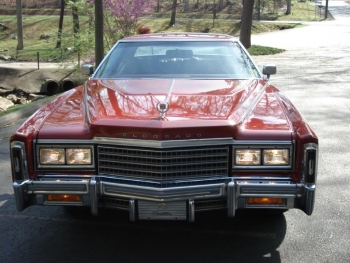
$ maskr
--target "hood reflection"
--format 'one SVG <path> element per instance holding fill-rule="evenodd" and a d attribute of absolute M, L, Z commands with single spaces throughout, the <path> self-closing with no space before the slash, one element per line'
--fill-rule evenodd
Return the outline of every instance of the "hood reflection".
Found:
<path fill-rule="evenodd" d="M 263 87 L 258 80 L 188 80 L 180 79 L 175 81 L 169 80 L 109 80 L 105 81 L 97 80 L 90 80 L 87 86 L 89 113 L 92 121 L 111 118 L 143 120 L 158 119 L 160 114 L 157 108 L 158 103 L 168 102 L 169 108 L 165 115 L 167 120 L 178 119 L 237 119 L 239 114 L 246 109 L 247 105 L 255 98 L 256 94 Z"/>

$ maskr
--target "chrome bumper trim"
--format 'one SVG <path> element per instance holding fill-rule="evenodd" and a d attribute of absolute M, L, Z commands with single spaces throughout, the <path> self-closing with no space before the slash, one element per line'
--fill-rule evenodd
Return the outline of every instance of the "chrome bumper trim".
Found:
<path fill-rule="evenodd" d="M 98 176 L 79 178 L 67 176 L 63 178 L 41 177 L 39 181 L 32 180 L 28 180 L 21 182 L 14 182 L 13 185 L 16 202 L 17 210 L 20 211 L 31 205 L 69 205 L 69 203 L 55 203 L 46 201 L 45 195 L 50 194 L 80 194 L 83 198 L 81 205 L 91 207 L 91 213 L 97 216 L 99 207 L 99 197 L 120 198 L 129 200 L 129 204 L 130 220 L 134 222 L 137 218 L 137 200 L 160 202 L 187 201 L 188 205 L 188 219 L 194 222 L 194 218 L 196 201 L 202 200 L 223 199 L 227 199 L 227 213 L 228 217 L 234 217 L 236 208 L 254 208 L 246 205 L 244 200 L 248 197 L 272 197 L 285 198 L 287 203 L 283 206 L 275 207 L 259 207 L 262 208 L 279 208 L 283 209 L 298 208 L 302 210 L 308 215 L 312 214 L 314 207 L 316 185 L 294 184 L 288 179 L 274 178 L 241 178 L 235 177 L 218 180 L 208 179 L 201 181 L 196 181 L 194 185 L 188 184 L 189 185 L 165 187 L 143 186 L 141 181 L 136 184 L 124 183 L 120 182 L 116 183 L 103 181 L 103 177 Z M 298 202 L 294 202 L 297 198 Z"/>
<path fill-rule="evenodd" d="M 227 214 L 229 218 L 233 218 L 235 216 L 236 204 L 236 200 L 237 200 L 236 196 L 235 185 L 234 181 L 232 181 L 228 183 L 227 188 Z"/>
<path fill-rule="evenodd" d="M 138 186 L 115 183 L 110 183 L 100 182 L 100 191 L 102 195 L 120 197 L 134 199 L 140 199 L 159 202 L 176 201 L 194 199 L 203 199 L 210 198 L 221 197 L 225 196 L 225 183 L 214 184 L 193 186 L 174 187 L 164 188 L 158 188 L 142 186 Z"/>

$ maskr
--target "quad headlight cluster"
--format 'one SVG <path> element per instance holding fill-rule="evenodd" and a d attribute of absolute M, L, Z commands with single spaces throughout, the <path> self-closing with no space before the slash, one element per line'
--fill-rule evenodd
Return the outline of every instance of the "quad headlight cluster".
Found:
<path fill-rule="evenodd" d="M 92 165 L 92 152 L 91 148 L 39 148 L 39 164 L 42 165 Z"/>
<path fill-rule="evenodd" d="M 250 148 L 246 149 L 242 148 L 236 148 L 234 151 L 234 166 L 290 166 L 291 159 L 290 156 L 290 149 L 276 148 L 268 149 L 258 148 L 260 149 Z"/>

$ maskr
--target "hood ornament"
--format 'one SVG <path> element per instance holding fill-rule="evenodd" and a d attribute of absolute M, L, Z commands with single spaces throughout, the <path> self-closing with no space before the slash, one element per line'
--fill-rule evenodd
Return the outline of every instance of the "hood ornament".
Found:
<path fill-rule="evenodd" d="M 158 103 L 157 105 L 157 109 L 161 114 L 160 113 L 160 118 L 163 119 L 165 118 L 165 114 L 169 109 L 169 104 L 166 102 L 162 103 Z"/>

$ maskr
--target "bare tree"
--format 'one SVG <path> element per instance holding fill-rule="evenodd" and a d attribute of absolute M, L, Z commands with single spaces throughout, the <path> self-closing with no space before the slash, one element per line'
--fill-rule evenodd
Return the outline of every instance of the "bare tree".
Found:
<path fill-rule="evenodd" d="M 104 56 L 104 47 L 103 22 L 103 1 L 101 0 L 95 0 L 95 66 L 97 67 L 100 63 L 102 60 Z"/>
<path fill-rule="evenodd" d="M 242 14 L 241 23 L 240 40 L 241 42 L 245 48 L 249 48 L 251 45 L 251 34 L 252 20 L 254 4 L 254 0 L 243 0 L 243 9 Z"/>
<path fill-rule="evenodd" d="M 65 0 L 61 0 L 60 16 L 59 21 L 58 34 L 56 48 L 60 48 L 61 47 L 62 35 L 63 24 L 64 14 L 65 4 Z"/>
<path fill-rule="evenodd" d="M 22 50 L 24 49 L 23 38 L 23 32 L 22 15 L 22 7 L 21 0 L 16 0 L 16 5 L 17 23 L 17 39 L 18 41 L 17 50 Z"/>
<path fill-rule="evenodd" d="M 172 10 L 171 19 L 169 25 L 171 26 L 175 25 L 176 15 L 177 0 L 173 0 Z"/>

